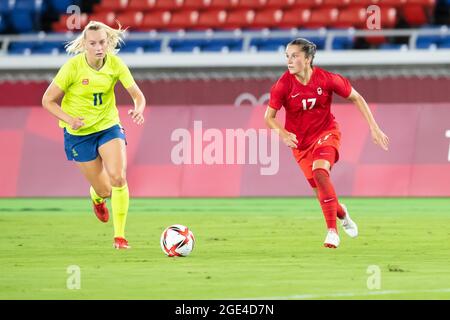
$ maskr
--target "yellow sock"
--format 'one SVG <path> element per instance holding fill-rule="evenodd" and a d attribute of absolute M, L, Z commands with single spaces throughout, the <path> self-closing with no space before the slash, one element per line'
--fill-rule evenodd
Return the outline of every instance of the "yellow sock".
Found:
<path fill-rule="evenodd" d="M 105 201 L 105 199 L 97 195 L 93 187 L 91 185 L 90 188 L 90 194 L 92 199 L 95 204 L 97 204 L 101 203 Z"/>
<path fill-rule="evenodd" d="M 114 237 L 120 237 L 125 238 L 125 229 L 126 219 L 128 211 L 129 205 L 129 190 L 127 185 L 120 187 L 112 187 L 111 201 L 113 217 L 114 233 Z"/>

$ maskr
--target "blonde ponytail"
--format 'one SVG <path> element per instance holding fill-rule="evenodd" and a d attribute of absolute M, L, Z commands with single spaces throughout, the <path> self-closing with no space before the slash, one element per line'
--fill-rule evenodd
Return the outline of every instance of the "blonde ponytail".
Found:
<path fill-rule="evenodd" d="M 108 45 L 107 49 L 107 53 L 116 53 L 116 49 L 118 45 L 123 43 L 124 34 L 126 30 L 123 29 L 118 21 L 118 29 L 112 28 L 101 22 L 95 21 L 90 21 L 86 26 L 80 35 L 75 39 L 67 43 L 65 47 L 67 53 L 72 54 L 76 54 L 85 52 L 84 42 L 86 35 L 87 30 L 100 30 L 102 29 L 106 31 Z"/>

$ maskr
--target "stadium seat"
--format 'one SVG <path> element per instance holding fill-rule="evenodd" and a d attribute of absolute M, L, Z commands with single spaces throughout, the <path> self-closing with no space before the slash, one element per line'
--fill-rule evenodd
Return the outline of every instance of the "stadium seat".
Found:
<path fill-rule="evenodd" d="M 34 13 L 26 10 L 14 10 L 10 13 L 10 17 L 9 15 L 11 25 L 14 30 L 19 33 L 26 33 L 33 32 L 35 27 L 35 18 Z"/>
<path fill-rule="evenodd" d="M 46 3 L 42 1 L 36 0 L 15 0 L 13 10 L 21 10 L 33 12 L 33 13 L 38 12 L 44 11 L 45 5 Z"/>
<path fill-rule="evenodd" d="M 72 5 L 78 5 L 78 7 L 81 3 L 81 0 L 49 0 L 50 5 L 53 9 L 55 11 L 60 14 L 63 14 L 67 12 L 67 8 Z"/>
<path fill-rule="evenodd" d="M 106 12 L 102 12 L 91 14 L 88 18 L 88 22 L 91 21 L 96 21 L 101 22 L 111 27 L 117 28 L 116 15 L 114 12 L 110 12 L 104 11 Z"/>
<path fill-rule="evenodd" d="M 154 52 L 160 52 L 161 50 L 161 40 L 125 40 L 125 43 L 121 46 L 120 51 L 120 53 L 133 53 Z"/>
<path fill-rule="evenodd" d="M 170 22 L 171 17 L 171 13 L 168 11 L 156 11 L 158 12 L 153 12 L 145 13 L 144 16 L 142 23 L 139 29 L 140 30 L 157 30 L 167 28 Z"/>
<path fill-rule="evenodd" d="M 199 53 L 201 49 L 201 45 L 203 41 L 202 39 L 173 39 L 169 41 L 169 46 L 172 52 L 182 52 L 184 53 L 198 51 Z"/>
<path fill-rule="evenodd" d="M 267 2 L 267 0 L 239 0 L 238 5 L 238 9 L 250 9 L 254 10 L 263 9 L 265 6 Z"/>
<path fill-rule="evenodd" d="M 210 3 L 208 8 L 213 9 L 221 9 L 221 10 L 225 9 L 229 10 L 230 9 L 236 9 L 238 6 L 239 0 L 209 0 L 209 4 Z"/>
<path fill-rule="evenodd" d="M 203 30 L 204 29 L 222 28 L 226 20 L 227 12 L 224 10 L 207 10 L 209 11 L 204 11 L 199 13 L 199 15 L 197 23 L 195 27 L 195 29 Z"/>
<path fill-rule="evenodd" d="M 323 0 L 322 5 L 321 3 L 321 8 L 329 7 L 334 8 L 344 8 L 348 6 L 351 2 L 351 0 Z"/>
<path fill-rule="evenodd" d="M 124 11 L 128 6 L 128 0 L 102 0 L 100 3 L 94 6 L 94 11 L 98 13 L 101 13 L 107 11 L 107 12 L 111 12 L 112 11 L 118 13 L 116 12 Z"/>
<path fill-rule="evenodd" d="M 57 55 L 55 54 L 65 53 L 64 42 L 58 41 L 46 41 L 44 42 L 39 42 L 35 43 L 31 49 L 31 53 L 34 54 L 50 54 Z"/>
<path fill-rule="evenodd" d="M 0 33 L 2 33 L 7 30 L 8 26 L 7 19 L 6 21 L 6 16 L 3 16 L 1 13 L 0 15 Z"/>
<path fill-rule="evenodd" d="M 351 0 L 350 6 L 363 7 L 367 8 L 368 6 L 373 5 L 378 5 L 379 1 L 380 0 Z"/>
<path fill-rule="evenodd" d="M 396 26 L 398 19 L 398 11 L 396 8 L 392 7 L 382 7 L 381 10 L 381 19 L 380 17 L 381 22 L 381 26 L 384 28 L 393 28 Z"/>
<path fill-rule="evenodd" d="M 408 5 L 413 4 L 420 5 L 424 7 L 434 7 L 436 3 L 436 0 L 408 0 L 407 3 Z"/>
<path fill-rule="evenodd" d="M 28 42 L 11 42 L 8 47 L 8 52 L 9 54 L 20 55 L 27 54 L 27 55 L 31 54 L 31 51 L 35 44 L 35 42 L 30 42 L 26 41 Z"/>
<path fill-rule="evenodd" d="M 307 9 L 320 8 L 323 0 L 294 0 L 291 6 L 295 8 L 302 8 Z"/>
<path fill-rule="evenodd" d="M 243 43 L 243 39 L 209 39 L 211 40 L 207 40 L 202 44 L 201 49 L 202 52 L 237 52 L 242 51 Z"/>
<path fill-rule="evenodd" d="M 235 10 L 227 12 L 227 16 L 225 22 L 222 27 L 224 29 L 230 29 L 247 28 L 251 26 L 254 20 L 255 15 L 255 11 L 253 10 Z"/>
<path fill-rule="evenodd" d="M 336 23 L 339 14 L 339 10 L 334 8 L 326 8 L 322 9 L 316 9 L 311 11 L 311 15 L 309 20 L 304 24 L 304 27 L 309 28 L 318 28 L 332 26 Z"/>
<path fill-rule="evenodd" d="M 353 49 L 354 41 L 354 37 L 350 36 L 336 36 L 338 37 L 334 37 L 332 44 L 332 49 L 335 50 L 346 50 Z"/>
<path fill-rule="evenodd" d="M 176 12 L 172 13 L 171 22 L 170 20 L 169 28 L 172 29 L 189 29 L 194 28 L 198 20 L 199 12 L 194 10 L 183 10 Z"/>
<path fill-rule="evenodd" d="M 344 28 L 353 27 L 359 29 L 364 28 L 366 24 L 367 17 L 367 13 L 366 8 L 362 7 L 349 7 L 351 8 L 340 9 L 338 17 L 336 22 L 332 24 L 332 28 Z"/>
<path fill-rule="evenodd" d="M 209 8 L 209 1 L 207 0 L 184 0 L 183 5 L 183 9 L 192 10 L 203 10 Z"/>
<path fill-rule="evenodd" d="M 267 1 L 265 5 L 266 8 L 287 9 L 291 8 L 295 1 L 296 0 L 267 0 Z"/>
<path fill-rule="evenodd" d="M 292 39 L 293 38 L 288 37 L 285 37 L 281 38 L 255 38 L 250 41 L 250 47 L 254 50 L 260 52 L 269 52 L 284 51 L 286 46 Z"/>
<path fill-rule="evenodd" d="M 283 15 L 283 11 L 280 9 L 266 9 L 264 10 L 256 11 L 255 16 L 255 18 L 252 24 L 253 29 L 254 28 L 273 28 L 278 27 L 282 19 Z"/>
<path fill-rule="evenodd" d="M 408 0 L 385 0 L 377 2 L 379 3 L 376 4 L 381 7 L 391 7 L 398 8 L 402 7 L 406 4 Z"/>
<path fill-rule="evenodd" d="M 156 0 L 152 0 L 150 1 L 149 2 L 150 6 L 150 10 L 154 12 L 155 11 L 174 11 L 182 8 L 183 2 L 183 0 L 160 0 L 154 1 Z"/>
<path fill-rule="evenodd" d="M 283 12 L 283 16 L 281 21 L 278 25 L 278 28 L 282 29 L 297 28 L 303 27 L 309 20 L 311 15 L 311 11 L 308 9 L 296 8 L 292 8 L 294 9 L 290 9 Z"/>
<path fill-rule="evenodd" d="M 13 4 L 15 3 L 8 1 L 10 0 L 0 0 L 0 14 L 9 14 L 12 9 L 13 9 Z"/>
<path fill-rule="evenodd" d="M 421 5 L 411 4 L 413 5 L 407 5 L 401 8 L 401 12 L 403 17 L 409 26 L 413 27 L 417 27 L 428 23 L 429 22 L 429 18 L 424 7 Z"/>
<path fill-rule="evenodd" d="M 148 0 L 129 0 L 127 8 L 127 10 L 134 11 L 146 11 L 150 10 L 150 1 Z"/>
<path fill-rule="evenodd" d="M 142 23 L 143 19 L 143 13 L 139 11 L 137 12 L 131 11 L 128 11 L 121 13 L 116 16 L 116 20 L 119 21 L 123 28 L 128 28 L 131 30 L 138 30 L 140 27 Z"/>
<path fill-rule="evenodd" d="M 53 23 L 52 26 L 52 30 L 56 32 L 66 32 L 70 30 L 68 29 L 73 29 L 69 31 L 77 31 L 78 27 L 80 31 L 82 29 L 87 25 L 89 16 L 85 13 L 82 13 L 79 17 L 79 24 L 76 19 L 76 17 L 72 17 L 71 15 L 61 15 L 58 21 Z M 70 18 L 69 24 L 67 20 L 69 19 Z"/>

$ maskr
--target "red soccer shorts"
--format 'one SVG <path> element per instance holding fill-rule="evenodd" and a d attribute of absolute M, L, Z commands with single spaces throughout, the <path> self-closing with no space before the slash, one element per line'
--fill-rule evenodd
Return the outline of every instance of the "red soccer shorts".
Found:
<path fill-rule="evenodd" d="M 331 167 L 339 160 L 339 151 L 341 134 L 338 128 L 334 128 L 323 132 L 319 137 L 316 142 L 305 150 L 292 149 L 294 156 L 310 185 L 314 188 L 316 187 L 313 177 L 312 170 L 314 160 L 326 160 L 330 162 Z"/>

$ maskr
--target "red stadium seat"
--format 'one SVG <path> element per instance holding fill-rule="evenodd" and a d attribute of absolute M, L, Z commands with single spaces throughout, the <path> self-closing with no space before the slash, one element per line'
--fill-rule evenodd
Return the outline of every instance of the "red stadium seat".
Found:
<path fill-rule="evenodd" d="M 322 4 L 323 0 L 294 0 L 292 7 L 299 8 L 309 8 L 307 9 L 316 8 L 320 8 L 321 4 Z"/>
<path fill-rule="evenodd" d="M 227 12 L 224 10 L 208 10 L 206 11 L 200 12 L 199 15 L 196 26 L 193 28 L 198 29 L 209 29 L 218 28 L 218 29 L 222 28 L 226 20 Z"/>
<path fill-rule="evenodd" d="M 321 3 L 321 8 L 329 7 L 334 8 L 340 8 L 347 7 L 351 2 L 351 0 L 323 0 L 322 5 Z"/>
<path fill-rule="evenodd" d="M 144 17 L 141 25 L 139 29 L 142 30 L 156 30 L 163 29 L 167 28 L 170 22 L 171 18 L 171 13 L 168 11 L 159 11 L 155 12 L 151 12 L 144 14 Z"/>
<path fill-rule="evenodd" d="M 352 6 L 361 7 L 366 7 L 366 8 L 371 5 L 377 5 L 379 2 L 379 0 L 351 0 L 350 4 L 348 5 Z"/>
<path fill-rule="evenodd" d="M 172 15 L 168 29 L 189 29 L 194 28 L 198 20 L 199 12 L 194 10 L 182 10 L 184 11 L 180 11 L 172 13 Z"/>
<path fill-rule="evenodd" d="M 129 0 L 129 4 L 128 5 L 127 10 L 136 11 L 148 11 L 151 7 L 151 0 Z"/>
<path fill-rule="evenodd" d="M 273 8 L 288 9 L 292 7 L 292 6 L 295 2 L 295 0 L 267 0 L 266 4 L 265 5 L 266 8 Z"/>
<path fill-rule="evenodd" d="M 183 0 L 150 0 L 149 2 L 151 11 L 172 11 L 177 10 L 182 8 L 183 4 Z"/>
<path fill-rule="evenodd" d="M 309 20 L 311 15 L 311 11 L 308 9 L 297 8 L 293 8 L 293 9 L 286 10 L 283 12 L 283 16 L 281 21 L 278 26 L 278 27 L 283 29 L 294 28 L 299 28 L 304 26 Z"/>
<path fill-rule="evenodd" d="M 304 26 L 307 28 L 319 28 L 324 27 L 331 26 L 335 24 L 337 20 L 339 12 L 339 10 L 334 8 L 325 8 L 323 9 L 318 9 L 312 10 L 311 15 L 311 16 L 308 22 L 306 22 Z"/>
<path fill-rule="evenodd" d="M 118 26 L 116 20 L 116 16 L 114 12 L 98 12 L 100 13 L 96 13 L 89 15 L 88 20 L 91 21 L 98 21 L 103 23 L 111 27 L 117 28 L 116 27 Z"/>
<path fill-rule="evenodd" d="M 76 22 L 73 19 L 69 20 L 69 27 L 67 24 L 67 20 L 73 15 L 61 15 L 58 21 L 52 24 L 52 30 L 56 32 L 58 32 L 77 31 L 75 30 L 70 30 L 71 27 L 78 27 L 72 25 Z M 88 16 L 85 12 L 80 15 L 80 24 L 79 26 L 81 31 L 87 24 L 88 22 Z"/>
<path fill-rule="evenodd" d="M 383 28 L 393 28 L 395 27 L 397 23 L 397 19 L 398 11 L 396 8 L 392 8 L 384 7 L 382 8 L 381 9 L 381 24 Z"/>
<path fill-rule="evenodd" d="M 401 9 L 402 15 L 405 20 L 409 26 L 414 27 L 420 26 L 429 23 L 429 18 L 426 12 L 426 9 L 421 5 L 411 4 L 413 5 L 407 5 L 402 8 Z"/>
<path fill-rule="evenodd" d="M 426 7 L 434 7 L 436 3 L 436 0 L 408 0 L 407 2 L 408 6 L 409 4 L 413 4 L 420 5 Z"/>
<path fill-rule="evenodd" d="M 143 13 L 139 11 L 137 12 L 129 11 L 117 15 L 116 20 L 118 20 L 123 27 L 126 28 L 128 27 L 131 30 L 135 30 L 139 29 L 142 23 L 143 19 Z"/>
<path fill-rule="evenodd" d="M 280 23 L 282 20 L 283 15 L 283 11 L 280 9 L 266 9 L 264 10 L 256 11 L 255 16 L 255 18 L 253 22 L 252 27 L 257 28 L 271 28 L 278 27 Z"/>
<path fill-rule="evenodd" d="M 207 0 L 184 0 L 183 5 L 183 9 L 197 10 L 201 10 L 209 8 L 209 1 Z"/>
<path fill-rule="evenodd" d="M 336 22 L 331 27 L 338 28 L 346 28 L 353 27 L 359 29 L 364 28 L 366 24 L 367 16 L 367 12 L 365 7 L 349 7 L 351 8 L 341 9 Z"/>
<path fill-rule="evenodd" d="M 398 8 L 404 6 L 407 2 L 409 0 L 382 0 L 377 3 L 378 6 L 383 7 L 393 7 Z"/>
<path fill-rule="evenodd" d="M 233 11 L 228 11 L 227 15 L 226 20 L 223 26 L 224 29 L 229 29 L 246 28 L 251 26 L 254 20 L 255 12 L 254 10 L 231 10 Z"/>
<path fill-rule="evenodd" d="M 239 0 L 209 0 L 210 3 L 209 6 L 210 9 L 233 9 L 238 8 Z"/>
<path fill-rule="evenodd" d="M 112 11 L 117 12 L 125 10 L 128 6 L 128 0 L 102 0 L 99 4 L 95 5 L 94 10 L 94 12 L 102 13 L 106 11 Z"/>
<path fill-rule="evenodd" d="M 241 9 L 251 9 L 255 10 L 262 9 L 264 8 L 267 2 L 267 0 L 239 0 L 238 4 L 238 8 Z"/>

